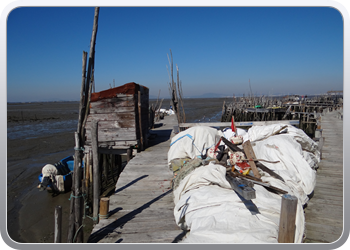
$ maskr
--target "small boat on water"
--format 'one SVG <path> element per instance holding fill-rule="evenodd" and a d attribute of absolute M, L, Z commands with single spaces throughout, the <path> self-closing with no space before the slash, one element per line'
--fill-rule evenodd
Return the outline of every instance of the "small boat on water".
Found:
<path fill-rule="evenodd" d="M 42 168 L 42 172 L 38 177 L 40 182 L 38 186 L 39 190 L 42 191 L 46 189 L 49 192 L 59 192 L 63 193 L 71 190 L 72 184 L 72 179 L 74 164 L 74 156 L 69 156 L 65 158 L 54 164 L 47 164 Z"/>

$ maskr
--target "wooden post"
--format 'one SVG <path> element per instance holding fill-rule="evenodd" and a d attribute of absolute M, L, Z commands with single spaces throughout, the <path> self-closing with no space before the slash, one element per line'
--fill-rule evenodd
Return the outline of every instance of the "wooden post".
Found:
<path fill-rule="evenodd" d="M 295 231 L 296 226 L 295 225 L 297 206 L 298 201 L 296 197 L 292 195 L 286 194 L 285 193 L 282 197 L 281 209 L 280 218 L 279 228 L 278 241 L 280 243 L 294 243 Z"/>
<path fill-rule="evenodd" d="M 93 217 L 94 223 L 98 223 L 99 202 L 100 189 L 99 188 L 100 185 L 99 170 L 98 147 L 98 121 L 94 120 L 92 124 L 91 133 L 92 138 L 91 145 L 92 143 L 93 164 Z"/>
<path fill-rule="evenodd" d="M 81 135 L 82 127 L 81 129 L 82 124 L 82 120 L 85 118 L 83 116 L 85 112 L 84 101 L 85 84 L 86 78 L 86 68 L 87 56 L 87 52 L 83 51 L 82 66 L 82 79 L 80 97 L 79 112 L 78 125 L 77 130 L 80 136 L 80 139 L 82 139 L 82 133 Z"/>
<path fill-rule="evenodd" d="M 61 243 L 62 224 L 62 207 L 60 206 L 56 206 L 55 209 L 55 224 L 54 239 L 54 243 Z"/>
<path fill-rule="evenodd" d="M 99 7 L 95 7 L 94 20 L 93 26 L 92 35 L 90 42 L 90 47 L 89 60 L 88 64 L 86 81 L 85 88 L 85 100 L 84 98 L 85 115 L 84 119 L 82 122 L 82 127 L 85 127 L 86 122 L 89 111 L 89 106 L 90 98 L 92 90 L 92 86 L 94 70 L 94 65 L 95 47 L 97 32 L 98 27 Z"/>
<path fill-rule="evenodd" d="M 127 162 L 129 162 L 132 158 L 132 151 L 134 151 L 130 148 L 128 148 L 127 151 Z"/>
<path fill-rule="evenodd" d="M 69 224 L 68 228 L 67 243 L 73 243 L 73 239 L 75 231 L 75 227 L 74 218 L 75 214 L 74 213 L 74 203 L 72 199 L 70 203 L 69 214 Z M 72 179 L 72 188 L 75 186 L 74 181 L 74 176 Z M 72 194 L 73 194 L 73 190 L 72 189 Z"/>
<path fill-rule="evenodd" d="M 85 154 L 85 160 L 84 164 L 85 174 L 84 179 L 85 177 L 85 190 L 87 193 L 87 197 L 89 196 L 88 193 L 89 193 L 90 177 L 90 169 L 89 165 L 90 165 L 89 153 Z"/>
<path fill-rule="evenodd" d="M 75 229 L 80 231 L 75 233 L 76 235 L 76 242 L 78 243 L 82 243 L 83 241 L 83 230 L 81 230 L 82 220 L 82 206 L 83 202 L 81 189 L 82 183 L 82 172 L 81 155 L 79 139 L 79 136 L 77 132 L 75 132 L 75 144 L 76 150 L 75 148 L 74 163 L 74 170 L 73 174 L 74 182 L 74 197 L 72 197 L 71 201 L 74 201 L 75 225 Z"/>
<path fill-rule="evenodd" d="M 102 154 L 103 162 L 102 167 L 105 183 L 106 187 L 108 183 L 108 169 L 107 156 L 106 154 Z"/>
<path fill-rule="evenodd" d="M 140 148 L 142 152 L 144 149 L 144 143 L 143 136 L 142 125 L 141 108 L 141 93 L 142 92 L 138 91 L 138 108 L 139 124 L 140 136 L 141 146 Z"/>
<path fill-rule="evenodd" d="M 104 197 L 100 199 L 100 209 L 99 218 L 102 219 L 106 219 L 108 218 L 109 206 L 109 199 L 108 197 Z"/>
<path fill-rule="evenodd" d="M 119 176 L 122 171 L 122 156 L 120 155 L 116 155 L 116 159 L 117 171 L 117 176 L 119 179 Z"/>

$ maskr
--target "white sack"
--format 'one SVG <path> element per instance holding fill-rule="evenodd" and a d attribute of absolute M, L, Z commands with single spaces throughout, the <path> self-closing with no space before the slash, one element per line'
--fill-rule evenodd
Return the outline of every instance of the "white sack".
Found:
<path fill-rule="evenodd" d="M 281 202 L 281 196 L 270 192 L 261 186 L 255 185 L 256 194 L 256 198 L 251 201 L 242 200 L 232 189 L 230 185 L 225 178 L 226 170 L 223 166 L 216 164 L 210 164 L 196 169 L 185 178 L 174 192 L 175 204 L 174 213 L 177 224 L 184 230 L 190 230 L 190 234 L 181 242 L 186 243 L 277 243 Z M 304 216 L 301 204 L 299 202 L 297 212 L 295 242 L 301 242 L 304 230 Z"/>
<path fill-rule="evenodd" d="M 173 192 L 175 205 L 174 214 L 176 222 L 182 229 L 191 231 L 183 242 L 200 243 L 266 243 L 277 242 L 281 203 L 282 196 L 268 191 L 263 186 L 253 185 L 256 192 L 256 198 L 251 201 L 242 201 L 238 195 L 232 189 L 225 177 L 226 168 L 220 165 L 211 163 L 211 164 L 197 168 L 186 176 Z M 284 124 L 277 125 L 252 127 L 246 135 L 246 140 L 261 140 L 251 143 L 257 158 L 273 161 L 281 161 L 277 163 L 262 163 L 284 178 L 285 182 L 277 179 L 264 172 L 260 171 L 263 180 L 278 188 L 282 189 L 298 198 L 295 241 L 298 243 L 302 241 L 304 230 L 305 220 L 302 206 L 308 201 L 307 195 L 313 191 L 315 184 L 316 176 L 313 168 L 318 161 L 317 157 L 318 151 L 313 141 L 302 131 L 288 125 L 288 133 L 274 136 L 264 139 L 281 128 Z M 186 157 L 194 158 L 198 153 L 190 139 L 178 139 L 186 133 L 193 135 L 195 145 L 200 149 L 211 146 L 219 140 L 220 135 L 209 128 L 201 127 L 196 127 L 180 133 L 171 141 L 179 140 L 172 145 L 168 154 L 168 162 L 172 159 Z"/>
<path fill-rule="evenodd" d="M 218 143 L 222 135 L 222 132 L 210 127 L 204 126 L 197 126 L 188 129 L 179 133 L 172 138 L 170 148 L 168 152 L 168 162 L 170 163 L 171 160 L 178 158 L 184 158 L 188 157 L 192 159 L 203 154 L 205 154 L 207 149 Z"/>
<path fill-rule="evenodd" d="M 287 125 L 287 128 L 282 131 L 291 136 L 301 145 L 303 150 L 306 150 L 314 154 L 318 161 L 320 161 L 320 154 L 318 150 L 318 144 L 314 141 L 302 130 L 295 127 L 291 125 Z M 274 133 L 276 132 L 284 126 L 286 126 L 286 124 L 278 123 L 280 124 L 273 124 L 265 126 L 252 126 L 244 137 L 244 141 L 250 140 L 251 142 L 256 141 L 262 140 L 270 136 Z"/>

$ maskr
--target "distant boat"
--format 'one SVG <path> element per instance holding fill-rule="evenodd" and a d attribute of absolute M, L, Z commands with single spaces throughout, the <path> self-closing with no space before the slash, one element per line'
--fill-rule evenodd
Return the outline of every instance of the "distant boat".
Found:
<path fill-rule="evenodd" d="M 54 164 L 47 164 L 42 168 L 42 172 L 38 177 L 40 182 L 38 186 L 39 190 L 42 191 L 46 189 L 49 192 L 58 192 L 63 193 L 71 190 L 72 186 L 72 179 L 74 164 L 74 156 L 69 156 L 65 158 Z"/>

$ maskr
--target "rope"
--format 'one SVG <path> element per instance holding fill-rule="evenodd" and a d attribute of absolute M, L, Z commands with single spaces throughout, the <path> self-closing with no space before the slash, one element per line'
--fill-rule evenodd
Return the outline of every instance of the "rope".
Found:
<path fill-rule="evenodd" d="M 75 147 L 74 147 L 74 150 L 79 151 L 83 151 L 86 150 L 82 147 L 79 148 Z"/>
<path fill-rule="evenodd" d="M 201 152 L 195 144 L 194 144 L 194 140 L 192 136 L 188 134 L 186 134 L 180 137 L 169 145 L 172 146 L 174 143 L 187 136 L 188 137 L 192 140 L 192 145 L 195 145 L 194 146 L 200 154 L 201 156 L 204 154 L 202 154 L 205 149 L 205 151 L 210 148 L 214 145 L 216 145 L 215 143 L 212 145 L 204 149 L 204 147 L 202 151 Z"/>
<path fill-rule="evenodd" d="M 77 230 L 73 239 L 73 242 L 75 242 L 75 239 L 80 229 L 84 226 L 86 225 L 82 224 Z"/>
<path fill-rule="evenodd" d="M 83 199 L 86 195 L 87 194 L 83 194 L 79 196 L 74 196 L 72 191 L 70 197 L 68 200 L 71 200 L 71 198 L 79 198 L 83 197 Z"/>

